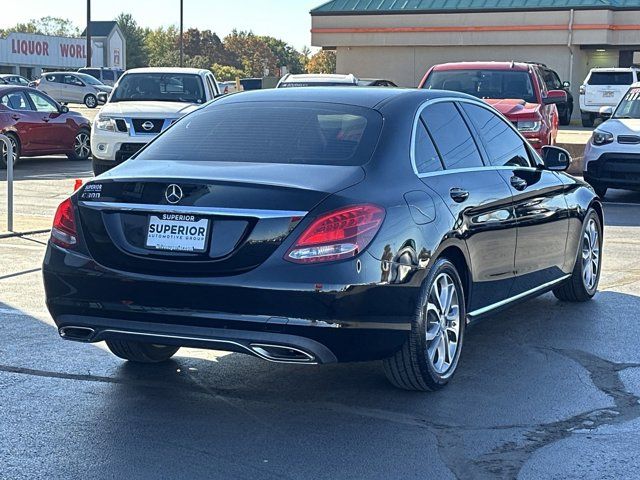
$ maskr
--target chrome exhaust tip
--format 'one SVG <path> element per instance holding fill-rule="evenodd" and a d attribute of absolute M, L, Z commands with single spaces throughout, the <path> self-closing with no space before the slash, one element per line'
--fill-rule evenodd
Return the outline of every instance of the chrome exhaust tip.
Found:
<path fill-rule="evenodd" d="M 268 344 L 251 344 L 250 348 L 260 357 L 273 362 L 284 363 L 316 363 L 315 357 L 309 353 L 294 347 Z"/>
<path fill-rule="evenodd" d="M 59 329 L 59 335 L 63 338 L 67 340 L 82 342 L 89 342 L 93 338 L 95 334 L 95 329 L 88 327 L 70 326 L 66 326 Z"/>

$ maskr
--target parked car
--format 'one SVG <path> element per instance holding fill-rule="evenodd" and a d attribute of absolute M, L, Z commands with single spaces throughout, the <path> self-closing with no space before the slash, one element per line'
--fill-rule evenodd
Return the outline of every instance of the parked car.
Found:
<path fill-rule="evenodd" d="M 132 156 L 160 133 L 169 127 L 179 118 L 220 95 L 216 79 L 209 70 L 186 68 L 143 68 L 129 70 L 121 77 L 107 102 L 94 120 L 91 135 L 93 154 L 93 171 L 98 175 L 123 162 Z M 106 95 L 102 95 L 103 100 L 107 100 Z"/>
<path fill-rule="evenodd" d="M 69 111 L 67 107 L 59 104 L 54 100 L 45 94 L 29 87 L 0 85 L 0 132 L 6 135 L 12 143 L 14 155 L 14 164 L 22 157 L 28 157 L 57 154 L 63 154 L 74 160 L 87 160 L 90 155 L 89 137 L 90 133 L 90 124 L 88 120 L 78 113 Z M 6 147 L 3 142 L 0 167 L 6 168 L 7 162 L 7 154 Z"/>
<path fill-rule="evenodd" d="M 89 75 L 101 81 L 104 85 L 114 86 L 117 81 L 124 72 L 125 71 L 121 69 L 109 68 L 99 68 L 80 68 L 77 72 Z"/>
<path fill-rule="evenodd" d="M 441 389 L 456 372 L 468 322 L 551 289 L 563 301 L 587 301 L 597 292 L 602 248 L 602 205 L 590 186 L 561 172 L 571 163 L 567 151 L 545 146 L 542 160 L 518 131 L 493 108 L 471 96 L 434 90 L 338 88 L 274 89 L 225 96 L 184 117 L 129 161 L 93 180 L 59 205 L 43 265 L 46 303 L 63 339 L 85 342 L 104 341 L 115 355 L 134 362 L 153 363 L 167 360 L 183 346 L 247 353 L 272 362 L 311 364 L 381 359 L 392 384 L 408 390 Z"/>
<path fill-rule="evenodd" d="M 16 85 L 23 86 L 28 86 L 30 82 L 25 78 L 19 75 L 13 74 L 0 74 L 0 84 Z"/>
<path fill-rule="evenodd" d="M 596 119 L 599 118 L 599 112 L 602 107 L 615 107 L 620 101 L 631 85 L 640 80 L 638 68 L 592 68 L 580 88 L 580 107 L 583 127 L 593 127 Z"/>
<path fill-rule="evenodd" d="M 36 88 L 40 91 L 45 93 L 61 103 L 79 103 L 83 104 L 89 108 L 94 108 L 99 105 L 98 93 L 111 93 L 112 87 L 108 86 L 91 76 L 86 74 L 70 72 L 50 72 L 42 75 L 40 79 L 36 81 Z"/>
<path fill-rule="evenodd" d="M 548 90 L 542 78 L 537 65 L 528 63 L 506 62 L 460 62 L 435 65 L 427 73 L 418 88 L 448 90 L 466 93 L 482 99 L 507 117 L 540 154 L 544 146 L 554 145 L 557 137 L 559 120 L 556 104 L 568 102 L 566 92 L 562 90 Z"/>
<path fill-rule="evenodd" d="M 556 104 L 558 111 L 560 125 L 568 125 L 570 124 L 574 108 L 574 99 L 570 89 L 570 82 L 566 81 L 562 82 L 559 76 L 555 71 L 543 64 L 539 63 L 535 63 L 539 68 L 540 73 L 548 91 L 563 90 L 567 93 L 567 102 L 560 102 Z"/>
<path fill-rule="evenodd" d="M 281 78 L 276 88 L 304 87 L 335 86 L 374 86 L 397 87 L 394 83 L 388 80 L 378 79 L 360 79 L 352 74 L 345 75 L 337 74 L 287 74 Z"/>
<path fill-rule="evenodd" d="M 600 115 L 609 119 L 597 127 L 585 148 L 584 159 L 584 178 L 595 190 L 600 197 L 604 198 L 609 188 L 617 188 L 635 190 L 640 190 L 640 83 L 635 83 L 626 93 L 617 108 L 605 107 L 601 109 Z"/>

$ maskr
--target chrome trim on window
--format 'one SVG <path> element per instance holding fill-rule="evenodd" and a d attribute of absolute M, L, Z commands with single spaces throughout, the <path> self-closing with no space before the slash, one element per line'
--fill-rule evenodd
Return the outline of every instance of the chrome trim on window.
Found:
<path fill-rule="evenodd" d="M 411 165 L 415 175 L 419 178 L 430 177 L 455 173 L 460 173 L 493 170 L 503 170 L 526 169 L 535 170 L 537 167 L 498 166 L 486 165 L 479 167 L 471 167 L 456 169 L 444 170 L 433 172 L 419 173 L 416 165 L 415 150 L 417 130 L 422 112 L 428 107 L 434 104 L 448 102 L 472 104 L 490 111 L 502 118 L 521 139 L 531 155 L 541 161 L 538 154 L 530 145 L 527 139 L 513 125 L 513 124 L 500 113 L 489 105 L 479 100 L 461 97 L 443 97 L 429 100 L 419 106 L 414 118 L 413 127 L 411 139 L 410 152 Z M 483 162 L 487 160 L 485 151 L 479 149 Z M 470 131 L 475 141 L 474 131 Z M 468 121 L 463 116 L 464 122 Z"/>
<path fill-rule="evenodd" d="M 246 209 L 215 207 L 199 207 L 189 206 L 167 205 L 132 204 L 128 203 L 106 202 L 80 201 L 77 203 L 82 207 L 100 210 L 110 210 L 124 212 L 169 213 L 184 214 L 188 214 L 200 216 L 220 216 L 247 217 L 265 219 L 280 218 L 305 217 L 309 212 L 303 211 L 273 210 L 255 209 Z"/>

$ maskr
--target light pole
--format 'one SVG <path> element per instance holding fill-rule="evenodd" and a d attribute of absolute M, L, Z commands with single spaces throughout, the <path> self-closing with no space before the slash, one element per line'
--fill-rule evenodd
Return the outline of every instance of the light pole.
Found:
<path fill-rule="evenodd" d="M 180 67 L 183 67 L 183 53 L 184 49 L 183 26 L 183 0 L 180 0 L 180 44 L 179 42 L 180 48 Z"/>
<path fill-rule="evenodd" d="M 92 59 L 92 52 L 91 45 L 92 47 L 91 38 L 91 0 L 87 0 L 87 14 L 86 37 L 86 67 L 91 67 Z"/>

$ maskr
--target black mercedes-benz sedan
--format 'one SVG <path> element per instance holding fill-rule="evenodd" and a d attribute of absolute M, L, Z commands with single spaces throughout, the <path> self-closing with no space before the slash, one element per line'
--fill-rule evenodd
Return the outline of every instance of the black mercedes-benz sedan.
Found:
<path fill-rule="evenodd" d="M 311 364 L 382 359 L 387 378 L 397 387 L 413 390 L 434 390 L 447 384 L 459 364 L 466 324 L 494 311 L 551 290 L 564 301 L 587 301 L 596 294 L 601 268 L 603 210 L 591 187 L 563 173 L 571 161 L 566 150 L 546 146 L 541 159 L 516 129 L 490 106 L 468 95 L 442 91 L 362 88 L 310 88 L 249 92 L 223 97 L 182 118 L 130 160 L 91 181 L 58 207 L 43 267 L 47 305 L 64 339 L 87 342 L 104 341 L 115 355 L 134 362 L 166 361 L 183 346 L 247 353 L 272 362 Z"/>

